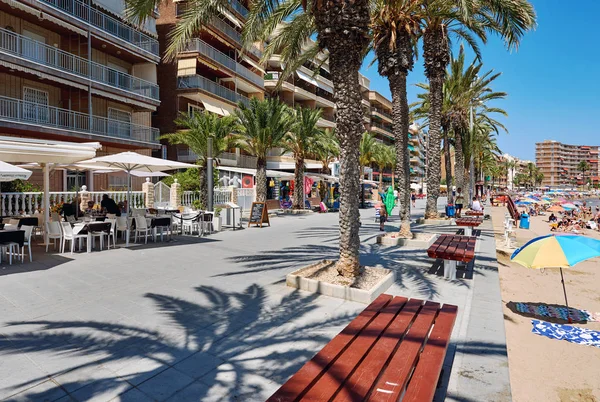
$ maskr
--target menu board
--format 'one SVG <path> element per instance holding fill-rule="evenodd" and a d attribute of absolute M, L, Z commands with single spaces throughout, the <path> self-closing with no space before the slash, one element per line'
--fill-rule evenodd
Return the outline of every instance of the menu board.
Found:
<path fill-rule="evenodd" d="M 253 202 L 251 207 L 250 216 L 249 220 L 248 227 L 252 224 L 263 226 L 263 222 L 270 225 L 268 214 L 268 210 L 266 204 L 263 202 Z"/>

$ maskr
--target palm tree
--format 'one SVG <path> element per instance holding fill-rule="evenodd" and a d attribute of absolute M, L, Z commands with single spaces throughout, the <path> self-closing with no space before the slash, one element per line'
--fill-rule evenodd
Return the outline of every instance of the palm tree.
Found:
<path fill-rule="evenodd" d="M 316 149 L 316 143 L 319 136 L 322 135 L 322 130 L 317 127 L 317 123 L 321 116 L 321 109 L 298 108 L 295 112 L 296 121 L 289 132 L 286 135 L 284 139 L 284 147 L 287 151 L 291 152 L 295 160 L 295 167 L 294 180 L 295 182 L 293 198 L 293 209 L 304 209 L 304 162 L 307 155 L 313 153 Z"/>
<path fill-rule="evenodd" d="M 446 68 L 450 60 L 450 34 L 463 38 L 474 50 L 477 56 L 480 57 L 479 49 L 472 33 L 485 42 L 487 38 L 487 32 L 497 33 L 503 38 L 508 48 L 517 48 L 520 40 L 524 32 L 536 26 L 534 9 L 527 0 L 482 0 L 475 2 L 467 2 L 460 0 L 423 1 L 423 50 L 425 74 L 428 79 L 430 88 L 430 99 L 428 153 L 429 157 L 427 185 L 428 191 L 425 218 L 434 218 L 438 217 L 437 204 L 441 175 L 440 157 L 441 139 L 441 125 L 443 102 L 443 86 L 446 74 Z"/>
<path fill-rule="evenodd" d="M 373 134 L 364 131 L 359 144 L 359 164 L 361 183 L 364 179 L 364 168 L 371 165 L 374 161 L 374 157 L 378 143 Z M 364 208 L 364 189 L 362 183 L 361 186 L 360 194 L 361 198 L 361 207 Z"/>
<path fill-rule="evenodd" d="M 410 219 L 410 158 L 408 148 L 409 124 L 409 108 L 407 100 L 407 74 L 413 69 L 414 61 L 414 47 L 420 32 L 420 14 L 421 6 L 419 1 L 409 0 L 396 1 L 378 0 L 372 0 L 372 19 L 371 23 L 373 38 L 372 47 L 374 48 L 378 63 L 378 71 L 380 75 L 387 77 L 392 97 L 392 115 L 400 198 L 400 214 L 401 220 L 399 233 L 401 237 L 411 238 Z"/>
<path fill-rule="evenodd" d="M 256 198 L 258 202 L 266 202 L 267 194 L 266 160 L 269 150 L 282 147 L 284 138 L 292 128 L 295 122 L 294 115 L 289 107 L 277 99 L 259 100 L 253 97 L 248 106 L 240 102 L 235 112 L 239 121 L 240 145 L 245 151 L 257 157 L 256 174 Z"/>
<path fill-rule="evenodd" d="M 387 167 L 392 167 L 395 160 L 396 159 L 395 148 L 391 146 L 385 145 L 382 143 L 377 142 L 375 145 L 375 149 L 373 153 L 373 162 L 377 165 L 379 172 L 379 186 L 380 190 L 383 190 L 383 172 Z"/>
<path fill-rule="evenodd" d="M 200 201 L 203 206 L 207 205 L 208 188 L 207 187 L 207 161 L 208 139 L 213 138 L 213 154 L 217 156 L 230 149 L 236 147 L 237 143 L 237 137 L 234 133 L 237 129 L 237 119 L 233 116 L 229 116 L 221 117 L 207 111 L 204 111 L 191 114 L 182 114 L 175 122 L 182 130 L 175 133 L 163 135 L 161 138 L 166 139 L 172 144 L 176 145 L 178 144 L 187 145 L 197 156 L 197 162 L 200 166 L 199 171 L 200 193 Z"/>
<path fill-rule="evenodd" d="M 511 160 L 506 160 L 504 163 L 506 168 L 507 174 L 507 176 L 509 172 L 511 173 L 510 176 L 513 180 L 514 181 L 515 176 L 515 172 L 514 171 L 516 167 L 516 161 L 513 159 L 509 159 Z M 508 183 L 508 178 L 507 180 L 507 185 Z M 511 182 L 511 186 L 512 188 L 512 184 Z"/>
<path fill-rule="evenodd" d="M 358 150 L 362 133 L 364 129 L 359 80 L 359 71 L 370 40 L 369 35 L 370 12 L 368 0 L 341 0 L 333 1 L 311 0 L 252 0 L 249 14 L 243 35 L 245 44 L 270 38 L 262 59 L 267 60 L 275 51 L 280 52 L 285 67 L 280 79 L 281 83 L 300 66 L 324 50 L 328 53 L 330 74 L 334 87 L 334 98 L 337 110 L 337 127 L 336 131 L 340 144 L 340 256 L 336 266 L 341 275 L 352 277 L 360 275 L 359 248 L 360 244 L 359 233 L 359 209 L 360 179 Z M 316 40 L 313 44 L 309 39 L 316 34 Z"/>
<path fill-rule="evenodd" d="M 577 170 L 582 172 L 582 179 L 584 186 L 585 184 L 585 174 L 590 168 L 590 166 L 587 161 L 583 160 L 579 162 L 577 166 Z"/>
<path fill-rule="evenodd" d="M 314 146 L 314 155 L 322 164 L 322 172 L 329 175 L 331 171 L 328 164 L 332 163 L 339 155 L 339 143 L 334 131 L 336 129 L 326 129 L 317 140 Z"/>

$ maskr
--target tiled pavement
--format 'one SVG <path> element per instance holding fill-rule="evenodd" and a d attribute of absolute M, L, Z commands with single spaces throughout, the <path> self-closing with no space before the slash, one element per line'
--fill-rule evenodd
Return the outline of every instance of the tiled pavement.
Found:
<path fill-rule="evenodd" d="M 135 401 L 264 400 L 363 309 L 364 305 L 298 291 L 285 287 L 285 273 L 322 258 L 335 258 L 337 249 L 337 214 L 272 218 L 272 227 L 223 232 L 203 239 L 179 238 L 173 242 L 83 254 L 45 254 L 41 248 L 34 249 L 34 262 L 0 267 L 0 400 L 23 401 Z M 380 248 L 374 243 L 378 230 L 370 211 L 363 211 L 361 256 L 364 265 L 380 265 L 396 270 L 397 280 L 387 293 L 438 300 L 459 305 L 459 315 L 453 335 L 453 343 L 444 374 L 450 400 L 485 400 L 486 395 L 507 395 L 508 370 L 502 371 L 504 330 L 495 312 L 501 312 L 495 263 L 492 257 L 493 236 L 485 226 L 474 278 L 448 281 L 436 274 L 424 250 L 404 250 Z M 457 227 L 421 227 L 416 230 L 451 231 Z M 491 370 L 478 370 L 480 362 L 490 363 Z M 392 231 L 398 221 L 392 220 L 387 228 Z M 481 385 L 491 381 L 495 387 Z"/>

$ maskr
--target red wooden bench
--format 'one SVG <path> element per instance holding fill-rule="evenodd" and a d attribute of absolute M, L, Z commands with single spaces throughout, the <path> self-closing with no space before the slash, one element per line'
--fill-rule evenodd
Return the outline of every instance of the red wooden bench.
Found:
<path fill-rule="evenodd" d="M 272 395 L 267 402 L 318 401 L 398 401 L 404 395 L 402 401 L 419 402 L 432 401 L 436 390 L 457 312 L 457 306 L 400 297 L 382 294 L 365 309 L 343 330 Z"/>
<path fill-rule="evenodd" d="M 444 260 L 444 276 L 452 280 L 456 279 L 456 265 L 457 261 L 460 262 L 468 263 L 473 260 L 475 253 L 476 237 L 457 235 L 440 235 L 436 241 L 428 248 L 427 253 L 429 257 Z"/>
<path fill-rule="evenodd" d="M 465 229 L 464 233 L 467 237 L 472 235 L 472 229 L 482 224 L 483 223 L 483 219 L 479 217 L 462 217 L 464 218 L 459 218 L 455 219 L 455 222 L 457 226 L 461 226 L 465 227 Z"/>
<path fill-rule="evenodd" d="M 478 211 L 468 210 L 470 211 L 466 211 L 465 214 L 467 216 L 483 216 L 484 214 L 484 212 L 482 211 Z"/>

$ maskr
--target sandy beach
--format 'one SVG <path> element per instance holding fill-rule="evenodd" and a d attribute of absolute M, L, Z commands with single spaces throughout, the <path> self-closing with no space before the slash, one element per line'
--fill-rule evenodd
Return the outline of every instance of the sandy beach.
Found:
<path fill-rule="evenodd" d="M 531 401 L 592 402 L 600 401 L 600 348 L 551 339 L 532 333 L 531 319 L 513 311 L 506 305 L 510 302 L 533 302 L 564 305 L 564 298 L 558 269 L 532 270 L 510 262 L 509 256 L 503 253 L 498 253 L 499 268 L 508 352 L 510 376 L 513 400 L 519 402 Z M 570 307 L 588 310 L 593 313 L 600 312 L 600 259 L 596 258 L 579 264 L 575 268 L 563 269 Z M 528 240 L 534 237 L 550 233 L 546 215 L 532 218 L 529 230 L 516 229 L 517 245 L 521 246 Z M 493 207 L 491 211 L 498 246 L 503 245 L 503 220 L 507 209 L 503 207 Z M 600 331 L 600 321 L 573 325 Z M 600 238 L 600 233 L 586 229 L 586 235 Z"/>

